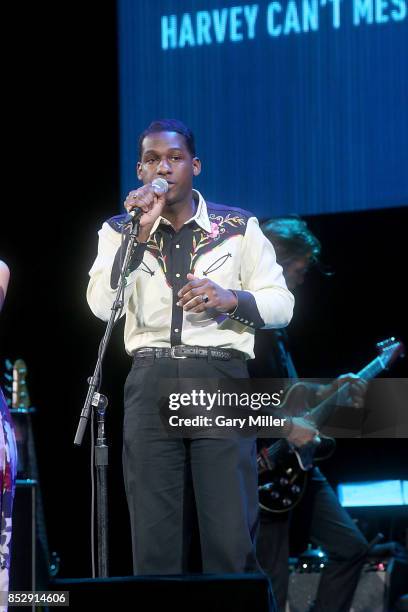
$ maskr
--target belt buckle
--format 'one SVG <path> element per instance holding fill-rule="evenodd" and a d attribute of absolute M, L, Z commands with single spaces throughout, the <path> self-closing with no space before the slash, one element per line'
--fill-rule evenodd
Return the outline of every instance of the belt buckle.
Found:
<path fill-rule="evenodd" d="M 171 348 L 170 346 L 170 354 L 172 359 L 185 359 L 188 357 L 186 356 L 177 356 L 175 353 L 176 346 L 172 346 Z"/>

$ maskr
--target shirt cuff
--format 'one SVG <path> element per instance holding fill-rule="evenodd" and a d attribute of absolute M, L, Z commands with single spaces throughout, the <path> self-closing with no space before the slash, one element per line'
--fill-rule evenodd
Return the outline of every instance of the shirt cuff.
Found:
<path fill-rule="evenodd" d="M 230 319 L 238 321 L 252 328 L 257 329 L 264 327 L 265 323 L 261 317 L 253 294 L 247 291 L 239 290 L 232 290 L 236 296 L 238 302 L 236 308 L 231 313 L 227 313 Z"/>
<path fill-rule="evenodd" d="M 147 243 L 139 243 L 135 241 L 132 250 L 130 261 L 126 275 L 126 276 L 137 269 L 143 259 L 144 254 L 146 249 Z M 118 285 L 121 269 L 121 258 L 125 256 L 126 250 L 124 245 L 122 256 L 122 247 L 119 247 L 114 260 L 112 267 L 111 273 L 110 284 L 112 289 L 116 289 Z"/>

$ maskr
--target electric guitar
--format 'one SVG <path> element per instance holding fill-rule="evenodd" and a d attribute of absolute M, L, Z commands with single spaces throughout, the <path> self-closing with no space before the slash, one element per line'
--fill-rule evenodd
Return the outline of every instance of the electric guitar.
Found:
<path fill-rule="evenodd" d="M 302 497 L 306 487 L 308 472 L 313 466 L 314 462 L 322 461 L 332 455 L 335 449 L 335 439 L 320 435 L 319 438 L 299 448 L 295 447 L 284 438 L 263 449 L 258 455 L 258 475 L 259 505 L 263 510 L 273 513 L 282 513 L 287 512 L 296 506 Z M 308 386 L 301 382 L 293 385 L 290 389 L 281 408 L 285 413 L 305 418 L 319 429 L 325 424 L 338 407 L 341 394 L 347 394 L 351 384 L 346 382 L 336 391 L 310 411 L 304 410 L 307 405 L 306 397 L 309 392 Z M 364 380 L 370 380 L 386 369 L 399 357 L 403 357 L 405 349 L 403 344 L 392 337 L 377 344 L 378 356 L 358 372 L 357 376 Z"/>

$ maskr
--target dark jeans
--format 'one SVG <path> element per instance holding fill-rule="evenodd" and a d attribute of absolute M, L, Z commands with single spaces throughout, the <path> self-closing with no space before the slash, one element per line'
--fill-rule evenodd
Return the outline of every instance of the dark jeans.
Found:
<path fill-rule="evenodd" d="M 170 437 L 163 427 L 158 414 L 159 383 L 162 378 L 244 378 L 248 376 L 245 362 L 235 358 L 227 362 L 192 358 L 176 360 L 164 358 L 133 366 L 126 381 L 125 395 L 123 463 L 125 485 L 130 515 L 134 569 L 135 574 L 179 574 L 186 571 L 191 530 L 191 500 L 194 493 L 199 527 L 203 573 L 234 573 L 259 571 L 255 554 L 255 537 L 258 519 L 256 447 L 254 438 L 219 438 L 201 437 L 190 439 Z"/>
<path fill-rule="evenodd" d="M 304 497 L 296 509 L 296 515 L 304 528 L 309 534 L 310 541 L 316 546 L 320 546 L 328 555 L 329 561 L 322 573 L 313 610 L 315 612 L 348 612 L 350 607 L 364 561 L 367 542 L 348 514 L 341 506 L 332 488 L 318 469 L 314 468 Z M 272 579 L 273 588 L 280 612 L 284 612 L 289 580 L 288 566 L 289 548 L 289 515 L 267 515 L 262 511 L 257 546 L 257 555 L 259 563 Z"/>

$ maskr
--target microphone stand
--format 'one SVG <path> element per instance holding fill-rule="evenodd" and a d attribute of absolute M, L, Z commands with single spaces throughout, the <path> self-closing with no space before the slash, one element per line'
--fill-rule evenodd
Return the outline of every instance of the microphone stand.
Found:
<path fill-rule="evenodd" d="M 108 506 L 107 489 L 108 447 L 105 435 L 105 415 L 108 402 L 107 397 L 99 393 L 100 379 L 103 360 L 118 313 L 123 309 L 123 294 L 126 281 L 126 275 L 132 255 L 134 242 L 139 232 L 139 216 L 133 218 L 131 231 L 127 234 L 128 240 L 126 251 L 121 270 L 115 299 L 111 309 L 111 314 L 99 347 L 98 357 L 93 376 L 88 379 L 88 389 L 74 441 L 75 446 L 81 446 L 91 411 L 94 406 L 97 410 L 97 416 L 98 430 L 94 456 L 95 465 L 97 470 L 97 529 L 98 551 L 98 577 L 108 577 Z M 93 575 L 94 573 L 94 549 L 92 545 Z"/>

